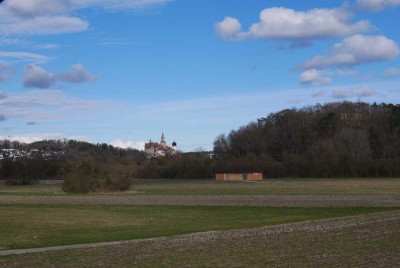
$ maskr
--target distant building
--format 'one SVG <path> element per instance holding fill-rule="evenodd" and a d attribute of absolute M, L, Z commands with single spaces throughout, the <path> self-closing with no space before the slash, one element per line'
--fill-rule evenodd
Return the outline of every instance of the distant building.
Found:
<path fill-rule="evenodd" d="M 145 152 L 151 157 L 164 157 L 168 155 L 175 155 L 177 152 L 177 143 L 174 141 L 171 145 L 171 147 L 168 146 L 166 140 L 164 133 L 162 133 L 161 139 L 160 143 L 149 141 L 149 142 L 145 144 Z"/>
<path fill-rule="evenodd" d="M 217 181 L 259 181 L 263 180 L 263 174 L 261 173 L 231 173 L 227 174 L 215 174 L 215 177 Z"/>

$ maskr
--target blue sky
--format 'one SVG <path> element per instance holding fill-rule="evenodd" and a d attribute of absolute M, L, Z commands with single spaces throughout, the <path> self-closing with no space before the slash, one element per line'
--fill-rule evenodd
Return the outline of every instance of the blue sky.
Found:
<path fill-rule="evenodd" d="M 182 151 L 190 151 L 200 147 L 211 150 L 214 137 L 282 109 L 343 100 L 398 103 L 400 98 L 400 30 L 400 0 L 308 1 L 283 1 L 251 0 L 245 1 L 207 0 L 6 0 L 0 6 L 0 137 L 28 141 L 55 138 L 72 138 L 121 146 L 140 148 L 148 139 L 159 140 L 163 131 L 169 143 L 175 140 Z"/>

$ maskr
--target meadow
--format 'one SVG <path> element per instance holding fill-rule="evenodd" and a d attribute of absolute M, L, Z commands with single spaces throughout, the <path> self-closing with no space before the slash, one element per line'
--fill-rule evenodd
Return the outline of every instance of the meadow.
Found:
<path fill-rule="evenodd" d="M 129 191 L 114 193 L 98 193 L 86 195 L 68 195 L 61 191 L 61 184 L 51 185 L 14 186 L 0 185 L 0 233 L 0 267 L 52 267 L 56 266 L 77 267 L 109 266 L 168 267 L 234 267 L 292 266 L 296 264 L 296 259 L 302 259 L 305 266 L 325 265 L 338 262 L 349 265 L 375 266 L 381 261 L 389 267 L 400 263 L 400 257 L 396 257 L 400 249 L 400 179 L 312 179 L 300 180 L 288 179 L 284 180 L 265 180 L 261 182 L 239 182 L 229 183 L 206 180 L 191 181 L 165 180 L 136 180 Z M 78 245 L 76 249 L 16 255 L 1 256 L 6 250 L 50 247 L 64 245 Z M 80 244 L 104 242 L 125 241 L 118 245 L 79 249 Z M 348 262 L 349 253 L 355 256 L 355 262 Z"/>
<path fill-rule="evenodd" d="M 384 178 L 377 178 L 375 179 L 269 179 L 259 182 L 218 182 L 214 180 L 173 180 L 149 179 L 135 180 L 130 191 L 122 192 L 118 194 L 127 195 L 306 195 L 351 196 L 400 196 L 400 179 Z M 16 186 L 10 186 L 0 185 L 0 195 L 31 196 L 53 196 L 68 195 L 61 190 L 60 184 L 50 185 L 39 185 Z M 109 193 L 96 193 L 91 195 L 107 194 Z"/>
<path fill-rule="evenodd" d="M 202 206 L 191 207 L 183 206 L 88 206 L 66 205 L 1 205 L 0 210 L 0 234 L 0 249 L 13 249 L 43 247 L 74 244 L 113 241 L 176 235 L 214 230 L 225 230 L 257 227 L 280 224 L 354 215 L 392 210 L 387 208 L 281 208 L 259 207 L 236 207 Z"/>

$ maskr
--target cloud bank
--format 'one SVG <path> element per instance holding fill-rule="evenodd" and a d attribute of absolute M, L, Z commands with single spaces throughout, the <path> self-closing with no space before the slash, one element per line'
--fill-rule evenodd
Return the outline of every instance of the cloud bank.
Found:
<path fill-rule="evenodd" d="M 105 9 L 109 9 L 113 10 L 120 9 L 138 9 L 163 4 L 170 2 L 172 1 L 170 0 L 106 0 L 108 1 L 100 0 L 71 0 L 72 5 L 74 8 L 78 8 L 99 7 Z"/>
<path fill-rule="evenodd" d="M 248 31 L 241 32 L 242 25 L 238 19 L 231 17 L 225 17 L 224 20 L 215 24 L 215 29 L 219 36 L 225 39 L 232 40 L 263 39 L 275 39 L 295 41 L 313 40 L 347 36 L 363 32 L 369 31 L 373 28 L 369 21 L 364 20 L 352 23 L 352 15 L 348 10 L 340 8 L 332 9 L 314 9 L 307 11 L 298 11 L 291 9 L 281 7 L 265 8 L 260 14 L 260 21 L 251 25 Z"/>
<path fill-rule="evenodd" d="M 9 0 L 4 2 L 0 11 L 0 34 L 9 35 L 33 35 L 56 34 L 78 32 L 88 29 L 88 22 L 77 17 L 74 17 L 69 14 L 71 10 L 71 4 L 65 0 Z"/>
<path fill-rule="evenodd" d="M 312 84 L 313 85 L 327 85 L 331 83 L 333 81 L 328 77 L 324 77 L 323 73 L 320 71 L 315 69 L 311 69 L 304 72 L 300 75 L 300 83 L 304 85 Z"/>
<path fill-rule="evenodd" d="M 111 10 L 115 10 L 138 9 L 170 2 L 169 0 L 108 0 L 104 1 L 100 0 L 8 0 L 3 3 L 0 9 L 0 35 L 45 35 L 71 33 L 84 31 L 88 29 L 89 23 L 85 20 L 77 16 L 75 11 L 83 8 L 96 7 Z"/>
<path fill-rule="evenodd" d="M 129 141 L 125 142 L 119 139 L 115 139 L 117 140 L 113 140 L 110 144 L 115 147 L 126 149 L 131 148 L 131 149 L 135 149 L 143 151 L 145 147 L 145 142 L 137 142 Z"/>
<path fill-rule="evenodd" d="M 357 6 L 364 10 L 373 11 L 375 12 L 390 8 L 394 8 L 395 7 L 400 6 L 400 0 L 357 0 Z"/>
<path fill-rule="evenodd" d="M 370 88 L 366 87 L 362 87 L 358 88 L 352 89 L 347 89 L 341 88 L 332 90 L 332 97 L 336 99 L 346 99 L 355 97 L 359 98 L 368 97 L 374 96 L 378 94 L 378 92 Z"/>
<path fill-rule="evenodd" d="M 37 65 L 28 65 L 26 68 L 25 73 L 23 77 L 23 83 L 25 87 L 29 88 L 33 88 L 46 89 L 51 87 L 54 83 L 59 82 L 63 82 L 79 84 L 89 82 L 93 82 L 97 81 L 97 77 L 90 74 L 85 70 L 84 66 L 80 64 L 77 64 L 72 66 L 71 70 L 67 72 L 54 74 Z"/>
<path fill-rule="evenodd" d="M 0 93 L 5 96 L 2 100 L 0 97 L 0 111 L 8 120 L 15 119 L 22 119 L 29 122 L 54 121 L 83 118 L 95 113 L 108 111 L 115 105 L 111 102 L 81 99 L 69 96 L 62 91 L 58 90 L 44 90 L 35 90 L 19 93 Z"/>
<path fill-rule="evenodd" d="M 376 62 L 389 61 L 395 59 L 400 53 L 400 48 L 394 41 L 384 36 L 374 36 L 354 35 L 356 36 L 349 37 L 345 39 L 340 43 L 335 44 L 330 53 L 325 55 L 318 55 L 303 63 L 300 67 L 302 69 L 322 69 L 332 67 L 345 67 L 354 66 L 367 63 Z"/>
<path fill-rule="evenodd" d="M 7 59 L 7 60 L 11 59 L 12 61 L 21 62 L 29 62 L 37 64 L 45 63 L 51 60 L 50 59 L 50 58 L 46 56 L 38 54 L 33 53 L 21 52 L 16 52 L 0 51 L 0 59 L 3 58 Z"/>

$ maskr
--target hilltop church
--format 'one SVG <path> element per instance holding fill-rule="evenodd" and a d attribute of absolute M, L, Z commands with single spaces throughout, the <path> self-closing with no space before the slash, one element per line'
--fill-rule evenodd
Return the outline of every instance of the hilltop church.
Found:
<path fill-rule="evenodd" d="M 145 144 L 145 151 L 149 156 L 154 157 L 163 157 L 167 155 L 175 155 L 177 152 L 177 144 L 174 140 L 171 147 L 167 146 L 166 138 L 165 137 L 164 133 L 162 133 L 161 139 L 160 143 L 149 141 L 149 142 Z"/>

